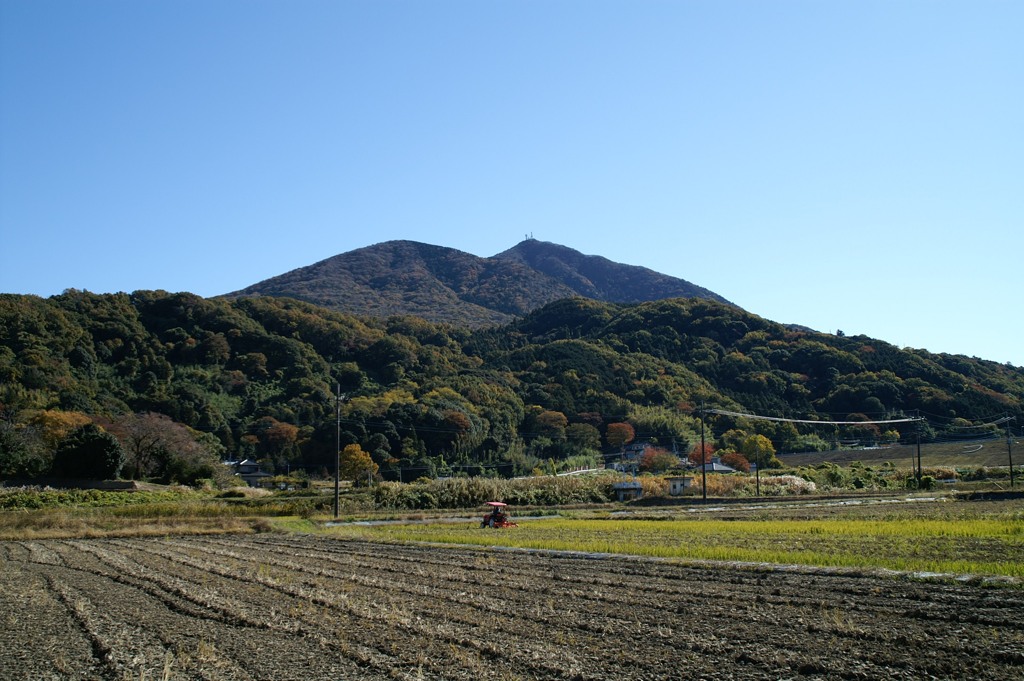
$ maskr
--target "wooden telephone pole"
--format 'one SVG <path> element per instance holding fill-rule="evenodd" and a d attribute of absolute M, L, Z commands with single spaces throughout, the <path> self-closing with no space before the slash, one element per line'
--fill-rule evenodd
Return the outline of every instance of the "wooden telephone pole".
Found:
<path fill-rule="evenodd" d="M 701 449 L 699 458 L 701 463 L 702 479 L 702 499 L 705 504 L 707 500 L 706 479 L 705 427 L 704 425 L 705 417 L 705 413 L 704 404 L 702 401 L 701 408 Z"/>

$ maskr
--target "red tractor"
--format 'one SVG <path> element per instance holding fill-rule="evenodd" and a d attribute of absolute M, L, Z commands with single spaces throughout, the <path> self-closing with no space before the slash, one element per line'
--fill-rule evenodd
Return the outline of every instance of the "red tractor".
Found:
<path fill-rule="evenodd" d="M 517 527 L 516 523 L 510 520 L 506 511 L 507 504 L 500 502 L 493 502 L 485 502 L 489 508 L 489 512 L 485 514 L 481 523 L 480 527 L 502 528 Z"/>

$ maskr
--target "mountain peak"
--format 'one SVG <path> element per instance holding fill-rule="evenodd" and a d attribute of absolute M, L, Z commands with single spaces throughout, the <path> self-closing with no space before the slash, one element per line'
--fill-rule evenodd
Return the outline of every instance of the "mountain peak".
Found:
<path fill-rule="evenodd" d="M 261 295 L 295 298 L 347 313 L 375 316 L 414 315 L 433 321 L 476 327 L 504 323 L 558 299 L 579 296 L 607 302 L 639 302 L 678 297 L 701 297 L 728 303 L 723 297 L 686 281 L 637 266 L 619 264 L 602 257 L 586 255 L 565 246 L 529 238 L 510 249 L 489 258 L 482 258 L 456 249 L 406 240 L 388 241 L 347 252 L 251 285 L 225 296 L 231 298 Z"/>
<path fill-rule="evenodd" d="M 585 255 L 569 247 L 530 238 L 499 254 L 495 258 L 517 261 L 556 279 L 573 289 L 578 295 L 608 302 L 631 303 L 678 297 L 692 297 L 705 298 L 732 305 L 730 301 L 708 290 L 684 280 L 659 273 L 644 267 L 616 263 L 601 256 Z"/>

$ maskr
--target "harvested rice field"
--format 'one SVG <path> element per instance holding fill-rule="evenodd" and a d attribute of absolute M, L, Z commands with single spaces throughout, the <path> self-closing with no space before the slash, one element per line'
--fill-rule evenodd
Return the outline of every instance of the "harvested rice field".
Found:
<path fill-rule="evenodd" d="M 0 542 L 0 675 L 5 679 L 346 679 L 557 680 L 670 679 L 1017 679 L 1024 676 L 1024 592 L 1020 587 L 807 568 L 773 568 L 566 553 L 388 543 L 303 535 L 264 534 L 169 538 L 85 539 Z"/>

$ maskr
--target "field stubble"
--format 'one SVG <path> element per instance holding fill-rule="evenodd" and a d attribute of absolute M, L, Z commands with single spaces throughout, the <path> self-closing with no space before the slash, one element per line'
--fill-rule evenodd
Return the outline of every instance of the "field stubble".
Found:
<path fill-rule="evenodd" d="M 1024 592 L 1018 589 L 802 571 L 683 565 L 666 561 L 400 544 L 269 534 L 253 536 L 16 541 L 0 543 L 0 667 L 10 679 L 78 678 L 121 679 L 619 679 L 940 678 L 1017 679 L 1024 668 Z"/>

